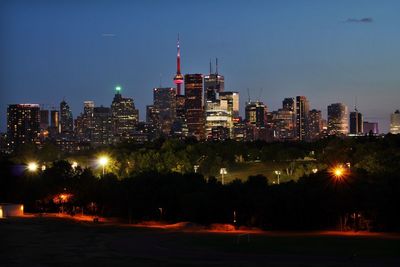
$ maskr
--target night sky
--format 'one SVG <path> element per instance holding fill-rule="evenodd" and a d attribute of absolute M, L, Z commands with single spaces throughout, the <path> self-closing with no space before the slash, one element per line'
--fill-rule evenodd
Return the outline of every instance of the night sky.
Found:
<path fill-rule="evenodd" d="M 113 89 L 116 84 L 122 85 L 124 96 L 133 97 L 140 112 L 141 121 L 145 119 L 145 106 L 152 103 L 152 88 L 160 86 L 160 75 L 162 86 L 173 86 L 172 80 L 176 67 L 176 40 L 178 31 L 181 39 L 182 73 L 209 73 L 209 59 L 218 57 L 220 73 L 225 76 L 226 90 L 239 91 L 241 95 L 241 114 L 249 87 L 252 99 L 259 99 L 265 102 L 271 111 L 279 108 L 284 97 L 303 95 L 308 96 L 312 108 L 321 109 L 326 117 L 327 104 L 344 101 L 352 111 L 357 96 L 358 108 L 367 121 L 379 121 L 381 132 L 388 132 L 389 114 L 400 107 L 400 1 L 349 1 L 310 1 L 137 1 L 3 1 L 0 5 L 0 131 L 6 131 L 6 107 L 12 103 L 35 103 L 58 107 L 64 97 L 71 107 L 75 118 L 83 109 L 83 100 L 94 100 L 96 105 L 110 106 L 114 93 Z"/>

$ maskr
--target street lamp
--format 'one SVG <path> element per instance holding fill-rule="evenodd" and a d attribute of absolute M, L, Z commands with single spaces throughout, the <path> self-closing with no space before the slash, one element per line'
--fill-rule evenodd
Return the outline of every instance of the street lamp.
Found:
<path fill-rule="evenodd" d="M 341 181 L 339 180 L 343 180 L 347 173 L 346 174 L 346 169 L 341 165 L 340 165 L 333 167 L 330 171 L 330 172 L 336 180 Z"/>
<path fill-rule="evenodd" d="M 222 185 L 224 185 L 224 175 L 228 174 L 227 173 L 227 172 L 226 168 L 220 168 L 220 172 L 221 176 Z"/>
<path fill-rule="evenodd" d="M 74 171 L 78 166 L 78 163 L 75 161 L 73 162 L 72 162 L 71 166 Z"/>
<path fill-rule="evenodd" d="M 277 184 L 280 184 L 280 179 L 281 171 L 277 170 L 275 170 L 275 174 L 277 175 Z"/>
<path fill-rule="evenodd" d="M 37 171 L 39 167 L 37 163 L 35 162 L 29 162 L 27 166 L 28 171 L 31 172 L 32 172 L 32 173 Z"/>
<path fill-rule="evenodd" d="M 198 165 L 194 165 L 194 173 L 197 173 L 197 171 L 200 166 Z"/>
<path fill-rule="evenodd" d="M 109 162 L 109 158 L 106 156 L 101 156 L 98 160 L 99 165 L 102 166 L 102 173 L 104 177 L 105 174 L 105 167 L 108 163 Z"/>
<path fill-rule="evenodd" d="M 313 168 L 312 171 L 314 174 L 318 172 L 318 169 L 317 168 Z"/>

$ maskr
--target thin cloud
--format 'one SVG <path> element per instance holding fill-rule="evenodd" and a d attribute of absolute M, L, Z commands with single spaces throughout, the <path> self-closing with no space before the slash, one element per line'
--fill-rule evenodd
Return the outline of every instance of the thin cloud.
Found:
<path fill-rule="evenodd" d="M 115 37 L 116 35 L 117 34 L 109 33 L 102 33 L 101 36 L 104 37 Z"/>
<path fill-rule="evenodd" d="M 371 17 L 367 17 L 363 18 L 359 18 L 361 19 L 355 18 L 349 18 L 343 22 L 348 23 L 370 23 L 374 22 L 373 18 Z"/>

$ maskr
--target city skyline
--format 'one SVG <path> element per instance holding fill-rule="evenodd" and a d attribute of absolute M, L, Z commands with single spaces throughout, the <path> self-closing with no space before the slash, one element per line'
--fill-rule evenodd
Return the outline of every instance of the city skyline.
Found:
<path fill-rule="evenodd" d="M 395 48 L 400 41 L 396 34 L 397 24 L 395 7 L 400 4 L 390 0 L 386 6 L 375 0 L 362 6 L 357 1 L 323 4 L 312 0 L 308 7 L 289 0 L 287 4 L 267 3 L 254 1 L 248 6 L 243 3 L 228 4 L 224 1 L 183 4 L 183 2 L 121 3 L 116 4 L 106 1 L 101 5 L 73 2 L 51 5 L 45 1 L 34 4 L 22 1 L 6 1 L 1 3 L 1 24 L 0 32 L 4 37 L 0 49 L 2 57 L 0 82 L 1 96 L 0 107 L 3 114 L 0 118 L 0 131 L 4 132 L 6 128 L 6 110 L 8 104 L 27 103 L 47 104 L 57 107 L 64 97 L 69 104 L 75 118 L 82 111 L 83 101 L 92 100 L 98 105 L 108 106 L 116 84 L 122 85 L 124 96 L 133 98 L 140 112 L 140 120 L 145 120 L 146 105 L 152 104 L 153 87 L 175 87 L 172 80 L 176 72 L 176 37 L 180 32 L 182 74 L 195 73 L 208 74 L 210 58 L 219 57 L 219 73 L 225 76 L 225 91 L 238 91 L 241 96 L 240 111 L 244 117 L 244 103 L 247 99 L 247 88 L 250 88 L 251 98 L 265 103 L 269 110 L 278 110 L 283 98 L 305 95 L 310 102 L 310 107 L 323 111 L 323 117 L 327 118 L 327 106 L 332 103 L 344 102 L 352 112 L 357 96 L 357 106 L 366 121 L 378 121 L 381 132 L 388 132 L 391 112 L 399 108 L 400 91 L 396 70 L 400 67 Z M 186 8 L 197 9 L 192 18 L 185 12 Z M 181 14 L 177 20 L 168 20 L 173 12 Z M 220 14 L 216 21 L 207 21 L 206 16 L 215 17 Z M 155 14 L 148 21 L 146 15 Z M 226 13 L 234 14 L 231 19 Z"/>

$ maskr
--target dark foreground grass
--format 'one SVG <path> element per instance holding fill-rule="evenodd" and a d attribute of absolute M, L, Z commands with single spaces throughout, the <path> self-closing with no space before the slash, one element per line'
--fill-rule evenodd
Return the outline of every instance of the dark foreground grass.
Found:
<path fill-rule="evenodd" d="M 301 234 L 297 233 L 287 234 L 268 233 L 264 234 L 250 234 L 249 238 L 245 235 L 218 233 L 179 232 L 168 230 L 144 228 L 105 224 L 98 224 L 53 218 L 25 218 L 0 220 L 0 266 L 400 266 L 400 239 L 385 235 L 371 236 L 343 236 L 316 234 Z"/>

